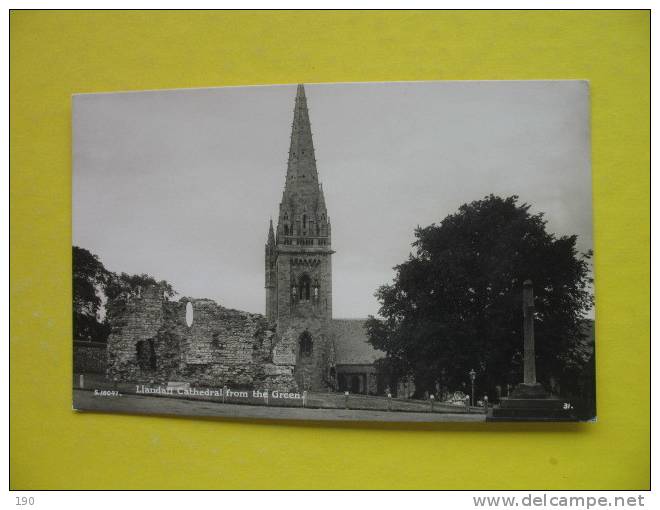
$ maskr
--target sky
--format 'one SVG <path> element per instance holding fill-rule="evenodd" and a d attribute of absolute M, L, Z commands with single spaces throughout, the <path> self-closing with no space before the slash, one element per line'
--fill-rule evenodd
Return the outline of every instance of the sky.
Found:
<path fill-rule="evenodd" d="M 403 262 L 411 251 L 415 227 L 438 223 L 461 205 L 492 193 L 503 196 L 517 195 L 535 212 L 544 212 L 548 230 L 558 235 L 577 234 L 579 250 L 593 249 L 589 87 L 586 81 L 466 81 L 339 84 L 310 84 L 305 86 L 319 174 L 332 224 L 334 317 L 355 318 L 378 314 L 377 287 L 392 281 L 394 265 Z M 75 95 L 73 102 L 73 244 L 95 253 L 111 272 L 147 273 L 170 282 L 181 296 L 213 299 L 225 307 L 264 313 L 264 250 L 270 217 L 276 220 L 285 179 L 296 84 L 276 86 L 235 87 Z"/>

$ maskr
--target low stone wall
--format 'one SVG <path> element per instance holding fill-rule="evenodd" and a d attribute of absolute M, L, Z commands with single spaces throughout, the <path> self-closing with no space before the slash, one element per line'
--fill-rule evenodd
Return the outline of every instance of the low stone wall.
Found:
<path fill-rule="evenodd" d="M 99 342 L 79 341 L 74 341 L 73 346 L 73 367 L 74 373 L 92 373 L 105 374 L 107 366 L 107 344 Z"/>

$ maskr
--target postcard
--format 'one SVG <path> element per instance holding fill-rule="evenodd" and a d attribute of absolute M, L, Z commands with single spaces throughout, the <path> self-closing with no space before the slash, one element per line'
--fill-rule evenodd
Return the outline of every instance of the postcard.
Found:
<path fill-rule="evenodd" d="M 590 105 L 588 81 L 472 81 L 306 84 L 84 94 L 73 95 L 73 408 L 79 411 L 275 419 L 419 422 L 454 421 L 594 421 L 596 416 Z"/>

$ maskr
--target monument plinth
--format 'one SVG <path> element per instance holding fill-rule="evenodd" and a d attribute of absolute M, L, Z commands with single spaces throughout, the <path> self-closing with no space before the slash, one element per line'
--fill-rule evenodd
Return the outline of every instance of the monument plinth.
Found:
<path fill-rule="evenodd" d="M 518 384 L 509 397 L 500 399 L 500 404 L 492 408 L 487 417 L 487 421 L 529 421 L 546 420 L 561 421 L 574 419 L 569 409 L 565 409 L 565 404 L 563 400 L 549 394 L 536 379 L 535 341 L 534 336 L 534 299 L 533 286 L 531 280 L 526 280 L 523 284 L 523 294 L 522 298 L 523 312 L 524 358 L 524 378 L 522 383 Z"/>

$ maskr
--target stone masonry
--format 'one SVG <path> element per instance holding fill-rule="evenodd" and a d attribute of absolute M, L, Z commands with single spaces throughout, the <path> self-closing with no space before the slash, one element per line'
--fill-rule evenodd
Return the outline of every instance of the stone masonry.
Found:
<path fill-rule="evenodd" d="M 101 342 L 85 341 L 74 341 L 73 346 L 74 349 L 73 364 L 74 373 L 97 373 L 102 374 L 106 372 L 107 356 L 106 351 L 107 347 L 105 343 Z"/>
<path fill-rule="evenodd" d="M 183 298 L 178 301 L 169 301 L 157 285 L 143 290 L 139 297 L 123 296 L 107 304 L 108 314 L 113 327 L 108 342 L 108 366 L 107 373 L 110 378 L 125 381 L 152 381 L 165 384 L 169 381 L 185 381 L 201 386 L 220 387 L 226 385 L 233 387 L 271 387 L 283 391 L 294 391 L 298 389 L 294 377 L 295 359 L 294 346 L 278 338 L 263 316 L 225 308 L 208 299 Z M 189 302 L 193 307 L 192 325 L 188 326 L 185 313 Z"/>

